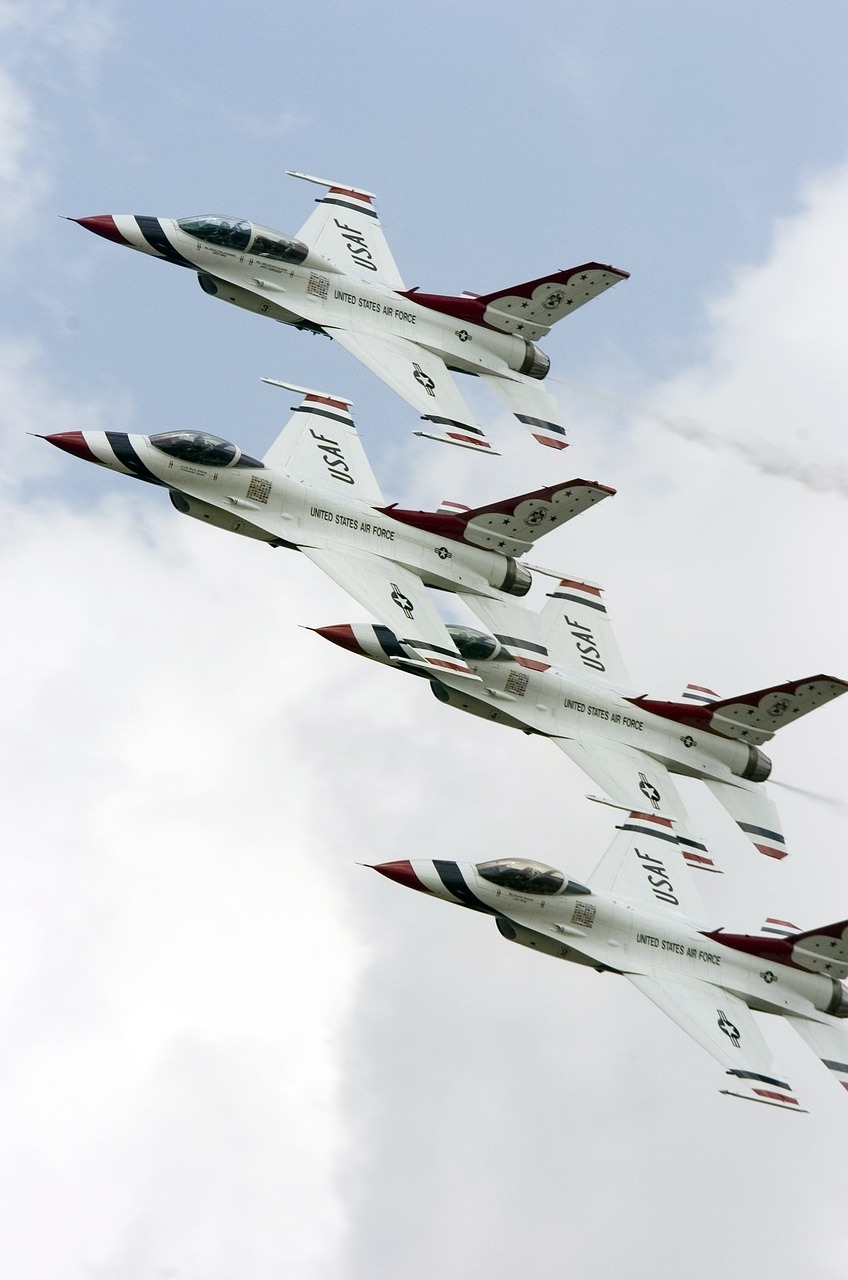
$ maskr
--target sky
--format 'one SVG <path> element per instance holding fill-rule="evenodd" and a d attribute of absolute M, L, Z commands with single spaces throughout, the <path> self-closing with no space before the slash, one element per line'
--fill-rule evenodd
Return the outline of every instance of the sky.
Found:
<path fill-rule="evenodd" d="M 66 430 L 206 428 L 261 455 L 288 417 L 290 397 L 260 383 L 263 374 L 347 396 L 387 499 L 432 507 L 445 497 L 475 505 L 577 475 L 616 487 L 612 501 L 545 539 L 536 559 L 603 585 L 626 663 L 647 694 L 674 698 L 690 680 L 730 694 L 817 672 L 848 676 L 844 558 L 848 488 L 845 418 L 848 19 L 841 3 L 768 3 L 429 4 L 415 10 L 374 3 L 136 6 L 93 0 L 0 0 L 0 403 L 4 688 L 0 716 L 5 839 L 0 857 L 0 1199 L 0 1257 L 19 1280 L 264 1280 L 283 1275 L 303 1280 L 494 1280 L 556 1268 L 605 1280 L 702 1280 L 793 1269 L 815 1280 L 844 1275 L 847 1115 L 843 1093 L 788 1026 L 760 1021 L 811 1112 L 802 1117 L 721 1097 L 722 1070 L 626 983 L 506 946 L 490 921 L 404 891 L 361 865 L 399 858 L 529 854 L 584 880 L 612 837 L 613 810 L 586 802 L 591 784 L 549 744 L 452 713 L 415 682 L 324 643 L 307 629 L 366 616 L 303 559 L 181 520 L 162 495 L 52 450 L 32 435 Z M 503 456 L 489 460 L 415 439 L 416 414 L 331 343 L 213 304 L 185 273 L 126 252 L 61 219 L 104 213 L 236 214 L 294 234 L 319 192 L 284 176 L 292 168 L 371 189 L 404 280 L 433 292 L 488 291 L 588 260 L 614 263 L 632 277 L 544 340 L 572 446 L 556 456 L 523 437 L 484 388 L 462 385 Z M 810 927 L 847 916 L 845 707 L 839 702 L 789 728 L 770 751 L 791 858 L 760 861 L 707 794 L 689 784 L 684 798 L 728 873 L 702 887 L 715 923 L 755 932 L 767 914 Z"/>

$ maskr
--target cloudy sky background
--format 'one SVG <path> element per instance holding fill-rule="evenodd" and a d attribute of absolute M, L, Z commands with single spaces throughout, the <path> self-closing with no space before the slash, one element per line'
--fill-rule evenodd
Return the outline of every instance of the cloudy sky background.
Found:
<path fill-rule="evenodd" d="M 844 1273 L 847 1101 L 792 1030 L 769 1020 L 764 1029 L 812 1112 L 800 1118 L 720 1097 L 722 1070 L 628 985 L 507 947 L 489 921 L 407 893 L 356 864 L 402 857 L 528 853 L 586 877 L 611 836 L 614 812 L 583 800 L 591 786 L 552 746 L 451 713 L 419 683 L 357 660 L 300 628 L 362 618 L 356 606 L 301 559 L 180 520 L 162 495 L 48 449 L 27 432 L 205 427 L 261 455 L 287 417 L 291 396 L 259 384 L 264 374 L 347 395 L 388 499 L 432 506 L 445 496 L 474 504 L 578 474 L 617 486 L 617 497 L 542 543 L 539 560 L 603 583 L 629 668 L 646 693 L 674 697 L 690 679 L 732 693 L 819 671 L 846 675 L 845 223 L 848 212 L 844 6 L 719 4 L 429 4 L 416 13 L 375 3 L 251 7 L 8 0 L 0 5 L 1 392 L 4 634 L 0 984 L 0 1257 L 21 1280 L 195 1280 L 500 1278 L 545 1270 L 666 1280 L 798 1270 L 815 1280 Z M 234 213 L 294 233 L 320 193 L 283 176 L 291 167 L 371 188 L 406 283 L 435 291 L 489 290 L 593 258 L 629 269 L 633 277 L 546 340 L 573 447 L 556 457 L 521 436 L 483 387 L 463 385 L 505 453 L 489 462 L 414 439 L 415 413 L 331 344 L 211 302 L 189 276 L 94 238 L 56 215 Z M 716 922 L 754 931 L 768 913 L 810 926 L 846 916 L 845 705 L 836 702 L 773 743 L 776 778 L 832 799 L 776 790 L 793 856 L 780 866 L 755 857 L 708 795 L 685 793 L 728 873 L 702 886 Z"/>

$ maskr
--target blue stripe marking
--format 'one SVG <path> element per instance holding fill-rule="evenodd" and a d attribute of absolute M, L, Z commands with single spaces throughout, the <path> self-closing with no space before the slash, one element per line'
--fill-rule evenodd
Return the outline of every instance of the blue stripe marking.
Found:
<path fill-rule="evenodd" d="M 496 635 L 496 639 L 503 644 L 520 648 L 546 656 L 548 655 L 548 650 L 545 646 L 536 644 L 519 638 L 502 635 Z"/>
<path fill-rule="evenodd" d="M 173 263 L 197 270 L 197 266 L 184 257 L 178 252 L 167 238 L 158 218 L 147 216 L 135 215 L 135 219 L 144 238 L 159 253 Z"/>
<path fill-rule="evenodd" d="M 148 469 L 129 442 L 129 437 L 124 433 L 106 431 L 105 435 L 116 457 L 136 478 L 168 488 L 165 482 L 156 476 Z"/>
<path fill-rule="evenodd" d="M 652 827 L 647 827 L 635 824 L 625 823 L 619 828 L 624 831 L 630 831 L 650 836 L 658 839 L 677 844 L 677 837 L 664 831 L 657 830 Z"/>
<path fill-rule="evenodd" d="M 324 203 L 348 209 L 366 216 L 372 217 L 376 220 L 378 216 L 375 210 L 369 208 L 365 208 L 358 204 L 331 196 L 326 196 L 315 203 Z"/>
<path fill-rule="evenodd" d="M 782 845 L 786 844 L 782 834 L 750 824 L 739 821 L 737 824 L 743 832 L 762 836 L 772 840 Z"/>
<path fill-rule="evenodd" d="M 433 864 L 442 882 L 451 894 L 455 897 L 465 906 L 484 913 L 497 915 L 497 912 L 480 901 L 466 883 L 463 878 L 456 863 L 451 861 L 434 860 Z"/>
<path fill-rule="evenodd" d="M 792 1086 L 788 1083 L 759 1073 L 740 1069 L 728 1069 L 727 1074 L 735 1076 L 741 1079 L 746 1079 L 753 1080 L 791 1090 Z"/>
<path fill-rule="evenodd" d="M 321 408 L 304 404 L 297 406 L 291 406 L 292 411 L 306 413 L 327 418 L 348 426 L 352 425 L 351 419 L 340 414 Z"/>
<path fill-rule="evenodd" d="M 549 593 L 551 598 L 568 600 L 606 613 L 607 611 L 603 603 L 590 600 L 584 597 L 564 592 Z"/>

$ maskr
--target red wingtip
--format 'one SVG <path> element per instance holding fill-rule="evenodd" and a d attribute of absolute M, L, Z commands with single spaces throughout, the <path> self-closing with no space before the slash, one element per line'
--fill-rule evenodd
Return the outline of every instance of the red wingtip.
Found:
<path fill-rule="evenodd" d="M 373 865 L 373 869 L 390 879 L 406 887 L 427 893 L 429 892 L 416 876 L 410 861 L 402 860 Z"/>
<path fill-rule="evenodd" d="M 61 449 L 84 460 L 97 463 L 99 461 L 89 448 L 82 432 L 72 431 L 43 436 L 41 438 Z"/>
<path fill-rule="evenodd" d="M 352 628 L 349 624 L 339 624 L 320 628 L 313 628 L 315 633 L 343 648 L 360 655 L 366 654 L 358 643 Z"/>
<path fill-rule="evenodd" d="M 87 217 L 70 219 L 91 232 L 125 246 L 129 243 L 120 232 L 111 215 L 99 215 Z"/>

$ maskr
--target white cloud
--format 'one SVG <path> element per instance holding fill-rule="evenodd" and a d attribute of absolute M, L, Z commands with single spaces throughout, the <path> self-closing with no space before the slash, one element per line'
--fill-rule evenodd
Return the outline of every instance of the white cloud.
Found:
<path fill-rule="evenodd" d="M 254 1275 L 317 1275 L 339 1248 L 345 1217 L 336 1177 L 345 1139 L 340 1103 L 339 1043 L 350 1016 L 365 953 L 339 890 L 351 864 L 316 831 L 313 815 L 341 762 L 322 750 L 323 766 L 299 739 L 298 720 L 329 696 L 315 637 L 293 628 L 284 570 L 264 548 L 210 539 L 206 529 L 184 528 L 169 507 L 139 518 L 118 496 L 94 511 L 70 513 L 58 505 L 10 509 L 0 577 L 17 624 L 5 657 L 15 677 L 5 696 L 2 769 L 8 792 L 2 915 L 4 1079 L 0 1116 L 6 1153 L 2 1253 L 17 1276 L 76 1275 L 136 1253 L 147 1268 L 175 1266 L 178 1274 L 215 1275 L 229 1253 Z M 51 1231 L 31 1234 L 35 1207 L 50 1207 Z"/>

